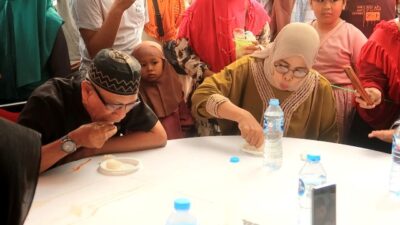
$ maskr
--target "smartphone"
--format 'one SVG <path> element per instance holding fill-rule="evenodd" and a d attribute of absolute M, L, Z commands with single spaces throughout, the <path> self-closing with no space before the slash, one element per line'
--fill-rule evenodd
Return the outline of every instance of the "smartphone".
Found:
<path fill-rule="evenodd" d="M 336 184 L 328 184 L 324 185 L 318 186 L 312 189 L 312 196 L 311 207 L 312 211 L 311 215 L 312 225 L 336 225 Z"/>
<path fill-rule="evenodd" d="M 351 66 L 347 66 L 343 68 L 345 69 L 344 70 L 349 79 L 350 79 L 353 86 L 361 96 L 362 99 L 367 102 L 368 105 L 372 105 L 373 103 L 370 97 L 365 90 L 360 81 L 358 77 Z"/>

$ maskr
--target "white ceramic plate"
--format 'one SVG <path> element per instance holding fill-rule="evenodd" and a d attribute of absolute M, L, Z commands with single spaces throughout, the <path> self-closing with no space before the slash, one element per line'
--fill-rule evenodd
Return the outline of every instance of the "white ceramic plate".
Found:
<path fill-rule="evenodd" d="M 105 175 L 126 175 L 134 172 L 140 169 L 141 168 L 141 164 L 139 160 L 132 158 L 111 158 L 105 160 L 101 162 L 98 168 L 99 172 Z"/>

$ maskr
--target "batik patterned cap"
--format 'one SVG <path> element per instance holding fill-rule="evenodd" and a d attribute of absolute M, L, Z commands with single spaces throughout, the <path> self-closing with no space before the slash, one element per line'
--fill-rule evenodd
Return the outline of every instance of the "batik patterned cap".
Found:
<path fill-rule="evenodd" d="M 98 86 L 105 90 L 115 94 L 122 95 L 130 95 L 137 94 L 139 90 L 140 77 L 140 73 L 141 67 L 138 61 L 133 57 L 123 52 L 113 49 L 103 49 L 96 55 L 90 67 L 88 74 L 89 79 Z"/>

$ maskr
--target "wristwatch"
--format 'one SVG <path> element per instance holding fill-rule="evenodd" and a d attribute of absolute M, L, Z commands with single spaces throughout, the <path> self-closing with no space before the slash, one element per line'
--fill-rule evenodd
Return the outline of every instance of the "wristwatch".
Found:
<path fill-rule="evenodd" d="M 61 150 L 69 154 L 75 152 L 77 148 L 77 146 L 75 142 L 67 135 L 65 135 L 65 136 L 61 138 Z"/>

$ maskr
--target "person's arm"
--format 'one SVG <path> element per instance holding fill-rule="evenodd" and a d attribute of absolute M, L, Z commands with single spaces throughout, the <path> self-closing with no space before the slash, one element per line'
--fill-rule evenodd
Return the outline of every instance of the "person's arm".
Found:
<path fill-rule="evenodd" d="M 41 154 L 40 173 L 41 173 L 45 171 L 55 164 L 60 160 L 68 155 L 69 154 L 61 150 L 61 140 L 57 140 L 55 141 L 41 147 Z"/>
<path fill-rule="evenodd" d="M 175 52 L 180 53 L 175 55 L 177 55 L 177 60 L 179 64 L 183 69 L 184 67 L 185 72 L 195 80 L 197 84 L 200 84 L 204 79 L 205 78 L 210 76 L 215 73 L 209 69 L 206 63 L 205 63 L 200 59 L 189 45 L 188 40 L 185 38 L 181 38 L 176 40 L 176 43 Z"/>
<path fill-rule="evenodd" d="M 249 76 L 250 68 L 250 61 L 249 57 L 244 57 L 239 60 L 225 67 L 225 69 L 211 77 L 207 78 L 195 91 L 192 97 L 192 115 L 196 117 L 225 119 L 237 122 L 242 136 L 250 145 L 258 147 L 262 145 L 263 141 L 263 134 L 261 126 L 251 113 L 243 109 L 238 106 L 242 95 L 242 92 Z"/>
<path fill-rule="evenodd" d="M 86 124 L 71 132 L 67 135 L 77 144 L 77 149 L 74 153 L 69 154 L 61 150 L 61 140 L 57 140 L 42 147 L 42 158 L 40 171 L 43 172 L 64 158 L 68 158 L 68 161 L 77 160 L 86 157 L 110 153 L 118 153 L 149 149 L 166 146 L 167 136 L 160 122 L 157 122 L 155 126 L 148 132 L 138 131 L 127 134 L 123 136 L 113 136 L 117 131 L 115 126 L 111 124 L 96 122 L 97 123 Z"/>
<path fill-rule="evenodd" d="M 368 94 L 373 103 L 372 105 L 368 105 L 360 96 L 357 92 L 355 99 L 357 110 L 363 120 L 369 124 L 373 124 L 380 123 L 381 118 L 377 115 L 382 115 L 387 107 L 387 103 L 383 101 L 385 94 L 384 90 L 388 90 L 388 86 L 389 82 L 388 79 L 381 69 L 377 67 L 376 63 L 371 63 L 371 61 L 376 60 L 385 60 L 385 58 L 376 57 L 373 49 L 372 51 L 373 46 L 377 46 L 373 40 L 369 40 L 361 50 L 360 57 L 357 66 L 360 80 L 365 90 Z"/>
<path fill-rule="evenodd" d="M 375 130 L 368 134 L 368 137 L 371 138 L 377 138 L 385 142 L 390 143 L 392 142 L 392 138 L 395 131 L 395 129 L 391 129 L 387 130 Z"/>
<path fill-rule="evenodd" d="M 372 105 L 370 105 L 361 97 L 360 93 L 356 92 L 355 97 L 356 95 L 355 102 L 358 103 L 359 107 L 365 109 L 372 109 L 374 108 L 381 103 L 382 98 L 382 94 L 380 90 L 376 88 L 372 87 L 373 88 L 364 88 L 364 89 L 369 96 L 372 102 Z"/>
<path fill-rule="evenodd" d="M 98 30 L 84 28 L 78 25 L 81 36 L 84 41 L 89 54 L 92 58 L 102 49 L 112 47 L 114 43 L 121 20 L 123 14 L 136 0 L 117 0 L 119 1 L 114 1 L 109 12 Z M 85 1 L 77 1 L 77 5 L 75 9 L 77 12 L 77 14 L 82 13 L 77 17 L 80 18 L 91 15 L 82 15 L 88 11 L 78 9 L 85 4 Z M 78 3 L 82 2 L 82 5 Z"/>
<path fill-rule="evenodd" d="M 253 42 L 253 44 L 245 47 L 243 49 L 243 55 L 249 55 L 253 53 L 258 50 L 262 50 L 266 48 L 269 43 L 270 33 L 269 23 L 267 21 L 262 31 L 260 34 L 261 35 L 256 36 L 257 40 L 258 41 Z"/>
<path fill-rule="evenodd" d="M 67 134 L 69 138 L 70 138 L 75 142 L 77 149 L 71 156 L 73 155 L 75 159 L 83 158 L 85 156 L 90 156 L 88 155 L 84 155 L 85 152 L 83 152 L 85 148 L 97 149 L 102 148 L 109 138 L 113 136 L 117 131 L 116 127 L 112 124 L 108 123 L 95 122 L 95 123 L 86 124 L 72 131 Z M 58 139 L 41 147 L 42 156 L 40 168 L 40 172 L 44 172 L 59 161 L 71 154 L 69 154 L 62 150 L 62 144 L 61 139 Z"/>
<path fill-rule="evenodd" d="M 226 101 L 222 103 L 217 107 L 217 113 L 219 118 L 234 121 L 238 123 L 238 127 L 240 131 L 241 135 L 246 141 L 249 144 L 258 148 L 264 143 L 264 138 L 263 129 L 259 123 L 254 117 L 251 113 L 235 105 L 231 101 Z"/>
<path fill-rule="evenodd" d="M 391 143 L 392 141 L 393 135 L 395 132 L 395 131 L 400 124 L 400 118 L 393 123 L 393 124 L 390 129 L 386 130 L 375 130 L 368 134 L 368 137 L 371 138 L 377 138 L 385 142 Z"/>
<path fill-rule="evenodd" d="M 123 136 L 110 138 L 104 145 L 101 149 L 94 149 L 94 155 L 100 154 L 113 153 L 128 152 L 149 149 L 161 147 L 165 146 L 167 142 L 167 135 L 164 129 L 159 120 L 151 130 L 147 132 L 141 131 L 132 132 L 127 134 Z M 89 151 L 93 151 L 93 149 L 89 149 Z"/>

